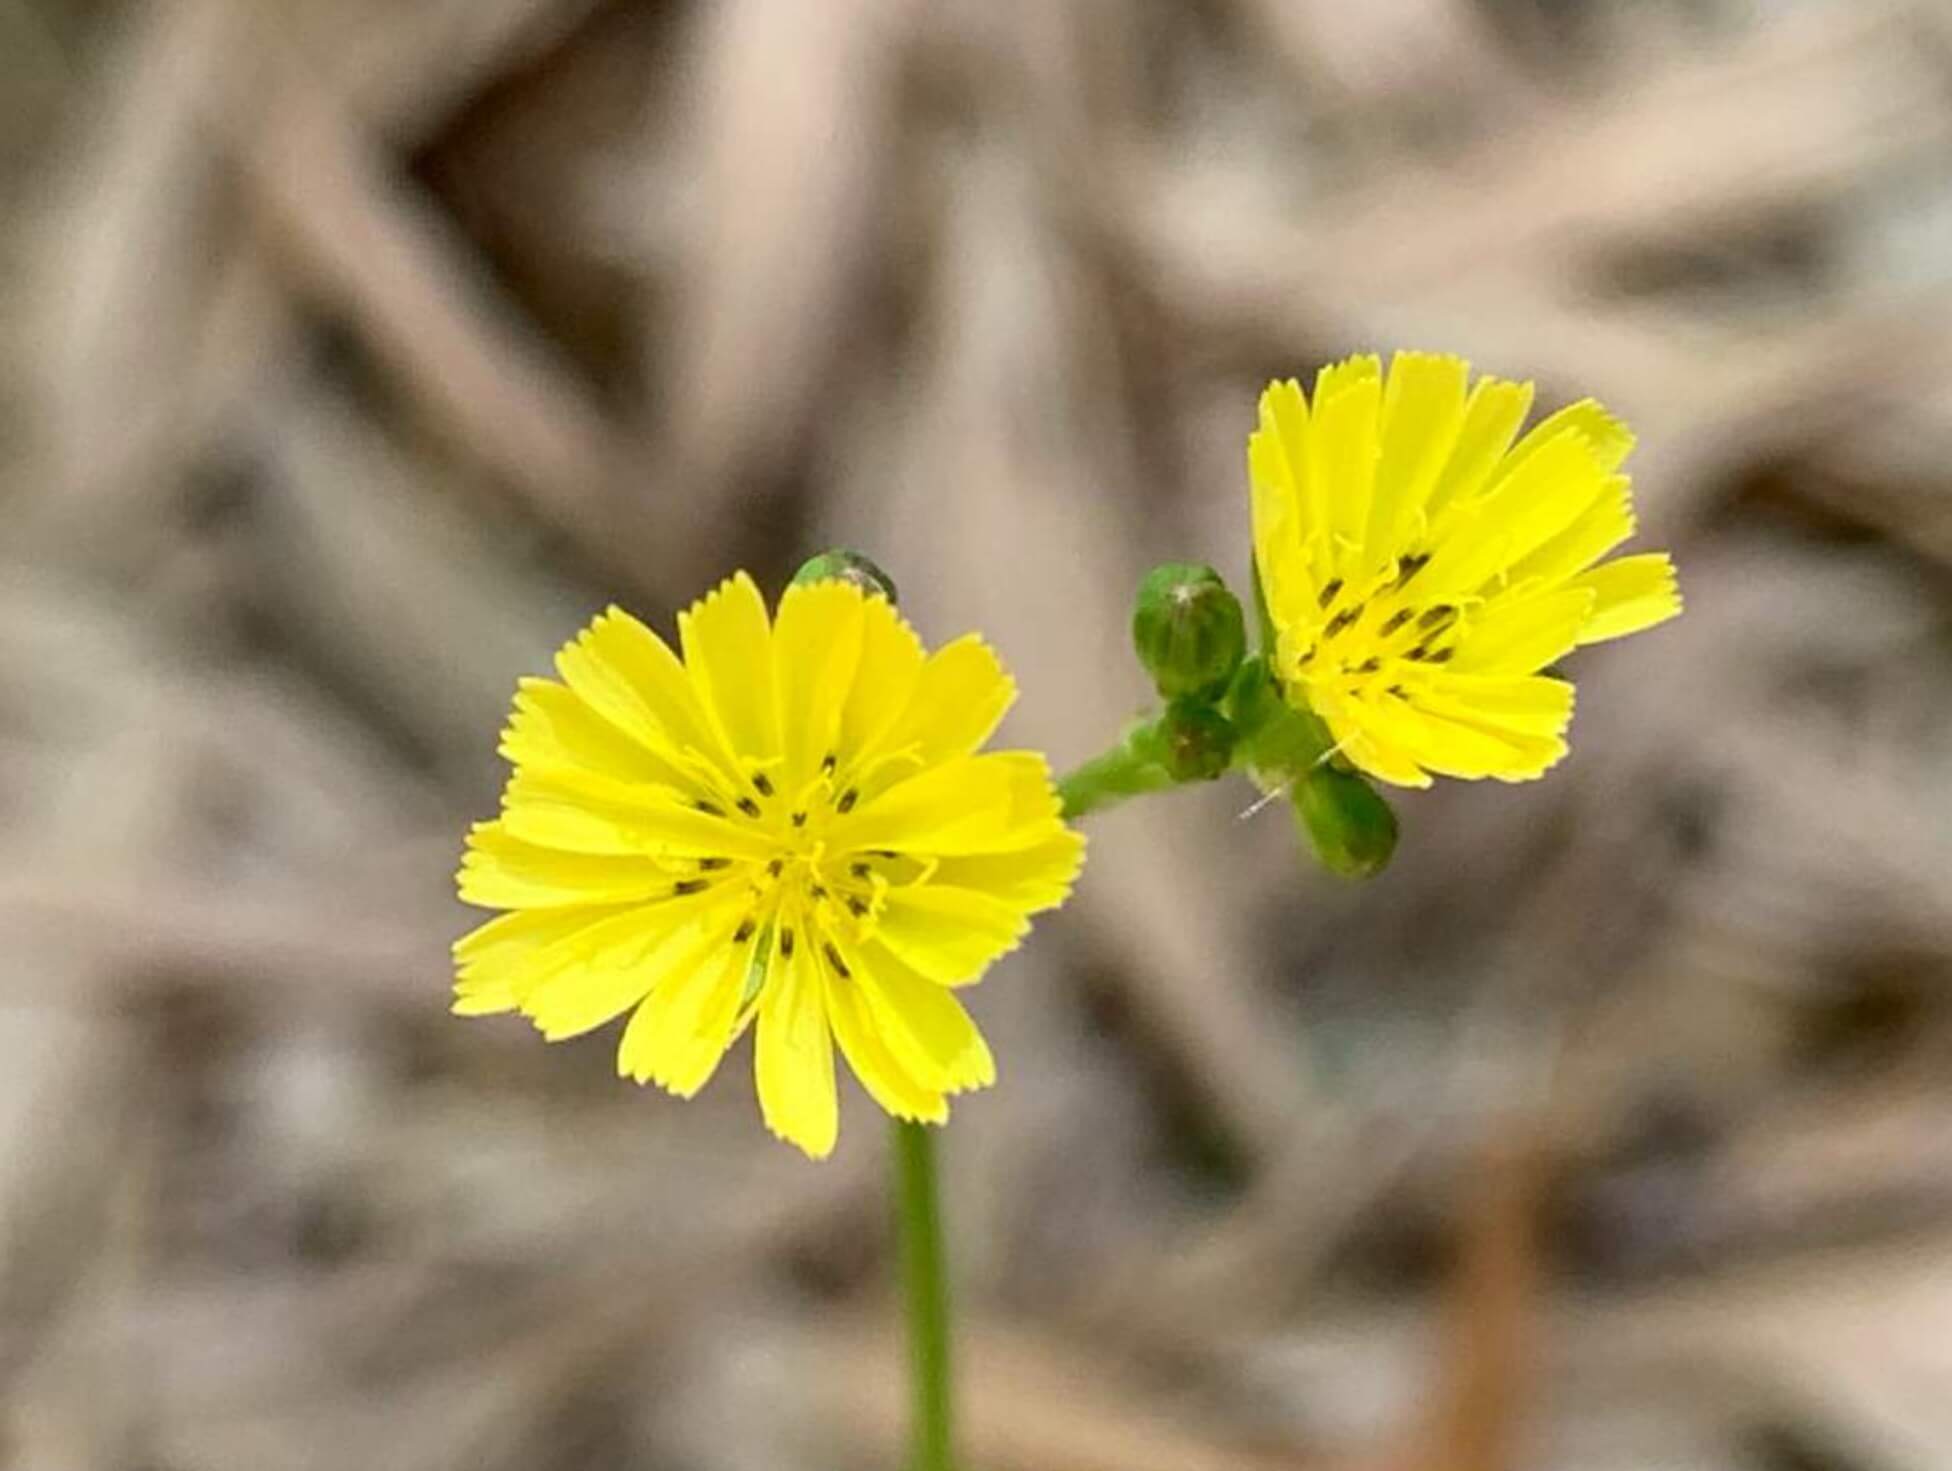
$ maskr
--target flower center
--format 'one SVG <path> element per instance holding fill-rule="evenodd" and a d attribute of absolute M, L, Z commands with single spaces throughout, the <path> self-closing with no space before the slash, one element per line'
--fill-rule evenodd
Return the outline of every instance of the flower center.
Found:
<path fill-rule="evenodd" d="M 1379 687 L 1400 695 L 1402 679 L 1420 669 L 1440 667 L 1455 657 L 1464 609 L 1456 602 L 1419 597 L 1414 578 L 1430 558 L 1420 554 L 1403 557 L 1390 573 L 1358 591 L 1336 577 L 1323 586 L 1319 598 L 1319 619 L 1312 636 L 1293 659 L 1292 677 L 1312 685 L 1331 685 L 1344 691 L 1359 692 Z"/>
<path fill-rule="evenodd" d="M 928 864 L 885 849 L 840 849 L 831 841 L 831 828 L 862 800 L 859 788 L 839 776 L 839 759 L 830 753 L 823 761 L 817 774 L 794 790 L 785 789 L 773 769 L 753 769 L 741 790 L 698 800 L 694 805 L 712 815 L 740 820 L 762 829 L 774 850 L 769 858 L 738 861 L 713 856 L 696 860 L 699 875 L 676 882 L 677 894 L 698 893 L 719 883 L 744 885 L 748 902 L 732 938 L 741 945 L 776 931 L 779 951 L 789 958 L 799 944 L 810 944 L 843 979 L 849 972 L 833 938 L 857 944 L 871 936 L 889 889 L 926 877 Z"/>

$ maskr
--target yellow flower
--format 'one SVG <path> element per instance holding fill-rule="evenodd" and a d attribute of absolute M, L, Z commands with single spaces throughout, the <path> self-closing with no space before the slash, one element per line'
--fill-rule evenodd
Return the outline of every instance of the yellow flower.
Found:
<path fill-rule="evenodd" d="M 838 580 L 789 587 L 772 622 L 754 582 L 740 573 L 679 617 L 683 662 L 650 628 L 613 606 L 556 657 L 562 681 L 524 680 L 500 749 L 513 765 L 500 818 L 473 828 L 457 882 L 464 901 L 508 911 L 457 942 L 457 1013 L 523 1012 L 551 1041 L 580 1034 L 634 1009 L 618 1051 L 618 1072 L 689 1098 L 707 1082 L 724 1053 L 756 1018 L 756 1090 L 769 1129 L 819 1158 L 837 1139 L 834 1043 L 877 1104 L 899 1118 L 943 1122 L 949 1095 L 994 1081 L 991 1053 L 951 989 L 974 981 L 1028 931 L 1030 914 L 1063 902 L 1082 860 L 1082 838 L 1063 825 L 1045 758 L 1029 751 L 977 753 L 1016 695 L 992 651 L 972 634 L 928 654 L 885 599 Z"/>
<path fill-rule="evenodd" d="M 1533 386 L 1484 376 L 1468 386 L 1469 364 L 1456 357 L 1399 352 L 1385 377 L 1375 356 L 1358 356 L 1320 371 L 1311 400 L 1293 380 L 1269 385 L 1249 447 L 1256 562 L 1277 642 L 1276 669 L 1288 697 L 1324 719 L 1342 756 L 1378 779 L 1406 786 L 1428 786 L 1433 774 L 1514 781 L 1538 777 L 1563 755 L 1575 697 L 1571 683 L 1538 672 L 1579 646 L 1636 632 L 1676 615 L 1682 606 L 1668 555 L 1643 554 L 1594 565 L 1636 529 L 1629 480 L 1618 471 L 1634 443 L 1627 428 L 1590 399 L 1560 410 L 1512 443 L 1531 406 Z"/>

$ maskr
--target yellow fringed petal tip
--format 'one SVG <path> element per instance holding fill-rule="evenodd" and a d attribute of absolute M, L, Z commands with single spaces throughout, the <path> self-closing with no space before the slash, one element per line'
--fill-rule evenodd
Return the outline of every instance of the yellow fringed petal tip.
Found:
<path fill-rule="evenodd" d="M 613 606 L 557 655 L 558 680 L 524 680 L 500 749 L 513 765 L 499 818 L 472 829 L 457 880 L 463 901 L 505 912 L 456 942 L 456 1013 L 522 1012 L 550 1041 L 576 1036 L 630 1012 L 617 1059 L 620 1074 L 692 1097 L 747 1027 L 756 1023 L 756 1090 L 767 1127 L 818 1159 L 838 1137 L 834 1044 L 874 1100 L 895 1117 L 942 1123 L 949 1095 L 993 1082 L 991 1052 L 951 989 L 972 982 L 1025 935 L 1031 914 L 1063 903 L 1082 862 L 1083 839 L 1063 824 L 1048 765 L 1038 753 L 979 751 L 1016 695 L 993 651 L 972 635 L 930 653 L 884 598 L 841 580 L 790 586 L 772 617 L 752 579 L 739 573 L 679 617 L 682 658 L 643 623 Z"/>
<path fill-rule="evenodd" d="M 1375 356 L 1359 356 L 1321 370 L 1311 395 L 1292 380 L 1269 385 L 1248 447 L 1256 562 L 1277 645 L 1273 653 L 1285 692 L 1325 720 L 1341 754 L 1373 777 L 1402 786 L 1428 787 L 1433 775 L 1518 781 L 1539 777 L 1563 755 L 1575 697 L 1572 684 L 1540 672 L 1578 646 L 1640 631 L 1678 615 L 1682 606 L 1670 557 L 1656 552 L 1599 563 L 1636 529 L 1629 479 L 1619 471 L 1634 442 L 1629 430 L 1591 399 L 1563 408 L 1518 437 L 1532 403 L 1533 385 L 1470 375 L 1469 363 L 1457 357 L 1398 352 L 1385 372 Z"/>

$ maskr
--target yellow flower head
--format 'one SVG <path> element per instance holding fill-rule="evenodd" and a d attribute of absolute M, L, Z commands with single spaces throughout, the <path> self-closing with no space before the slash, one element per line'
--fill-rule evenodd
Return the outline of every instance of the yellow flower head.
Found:
<path fill-rule="evenodd" d="M 768 1128 L 818 1158 L 837 1140 L 834 1042 L 870 1095 L 893 1116 L 936 1122 L 947 1118 L 947 1095 L 992 1083 L 995 1065 L 982 1038 L 950 988 L 973 982 L 1028 931 L 1030 914 L 1062 903 L 1081 863 L 1083 839 L 1063 825 L 1045 758 L 1030 752 L 978 753 L 1016 694 L 994 654 L 972 634 L 929 654 L 886 600 L 841 580 L 790 586 L 773 621 L 752 579 L 740 573 L 679 617 L 683 662 L 643 623 L 613 607 L 557 655 L 561 681 L 524 680 L 500 750 L 514 764 L 499 819 L 473 828 L 457 882 L 465 902 L 508 911 L 457 942 L 457 1013 L 523 1012 L 551 1041 L 579 1034 L 635 1009 L 620 1041 L 619 1073 L 691 1097 L 755 1018 L 757 1094 Z"/>
<path fill-rule="evenodd" d="M 1290 699 L 1320 715 L 1346 759 L 1378 779 L 1406 786 L 1428 786 L 1433 774 L 1514 781 L 1538 777 L 1564 754 L 1575 693 L 1570 683 L 1538 672 L 1579 646 L 1636 632 L 1678 614 L 1681 605 L 1669 556 L 1646 553 L 1594 565 L 1636 529 L 1629 481 L 1619 470 L 1634 442 L 1628 429 L 1590 399 L 1551 415 L 1513 443 L 1532 403 L 1533 386 L 1485 376 L 1469 384 L 1469 364 L 1456 357 L 1399 352 L 1385 375 L 1376 356 L 1358 356 L 1320 371 L 1311 400 L 1293 380 L 1268 386 L 1249 448 L 1256 563 L 1277 639 L 1276 670 Z"/>

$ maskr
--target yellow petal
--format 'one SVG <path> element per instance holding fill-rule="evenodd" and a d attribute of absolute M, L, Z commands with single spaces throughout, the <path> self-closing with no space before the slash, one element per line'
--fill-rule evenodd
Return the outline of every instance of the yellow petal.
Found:
<path fill-rule="evenodd" d="M 735 890 L 718 889 L 636 909 L 550 948 L 542 962 L 555 967 L 550 975 L 521 998 L 521 1008 L 547 1040 L 556 1041 L 579 1035 L 602 1025 L 636 1005 L 665 978 L 691 971 L 708 951 L 722 943 L 745 904 L 745 895 Z"/>
<path fill-rule="evenodd" d="M 1016 947 L 1030 927 L 1024 910 L 990 894 L 930 882 L 888 890 L 875 933 L 878 938 L 910 967 L 941 985 L 960 985 L 975 981 L 996 958 Z"/>
<path fill-rule="evenodd" d="M 717 755 L 728 754 L 716 742 L 713 724 L 681 659 L 658 633 L 624 610 L 612 604 L 592 625 L 590 649 L 623 677 L 665 726 L 675 742 Z"/>
<path fill-rule="evenodd" d="M 1505 676 L 1447 674 L 1433 678 L 1415 694 L 1419 705 L 1438 714 L 1519 736 L 1555 738 L 1563 736 L 1570 722 L 1575 704 L 1575 688 L 1567 681 L 1543 675 Z"/>
<path fill-rule="evenodd" d="M 1589 588 L 1571 587 L 1531 596 L 1498 599 L 1467 621 L 1450 668 L 1457 673 L 1530 674 L 1570 652 L 1576 645 L 1591 610 L 1594 595 Z"/>
<path fill-rule="evenodd" d="M 1418 587 L 1427 595 L 1467 596 L 1566 529 L 1605 492 L 1608 478 L 1600 471 L 1583 437 L 1569 430 L 1531 455 L 1517 470 L 1498 479 L 1486 495 L 1456 509 L 1434 533 L 1431 562 L 1419 575 Z"/>
<path fill-rule="evenodd" d="M 944 762 L 908 778 L 863 801 L 851 813 L 834 821 L 827 832 L 837 851 L 884 849 L 929 855 L 993 852 L 1025 845 L 1038 837 L 1037 824 L 1056 818 L 1058 804 L 1044 757 L 1031 752 L 989 752 Z"/>
<path fill-rule="evenodd" d="M 1423 767 L 1438 774 L 1466 779 L 1489 778 L 1511 781 L 1530 779 L 1540 775 L 1566 752 L 1563 740 L 1508 732 L 1438 714 L 1421 703 L 1390 698 L 1384 723 L 1392 738 Z"/>
<path fill-rule="evenodd" d="M 1272 408 L 1264 395 L 1261 426 L 1249 440 L 1249 474 L 1255 559 L 1264 597 L 1278 627 L 1292 626 L 1317 606 L 1319 589 L 1310 553 L 1305 546 L 1301 507 L 1293 476 L 1272 423 Z"/>
<path fill-rule="evenodd" d="M 504 1014 L 517 1009 L 517 1002 L 513 994 L 504 983 L 462 979 L 455 982 L 453 1002 L 450 1007 L 451 1014 L 459 1016 L 482 1016 Z"/>
<path fill-rule="evenodd" d="M 1083 862 L 1085 838 L 1078 832 L 1061 826 L 1025 848 L 981 854 L 944 857 L 934 872 L 933 881 L 949 886 L 982 892 L 1028 913 L 1058 906 L 1067 897 Z"/>
<path fill-rule="evenodd" d="M 1026 847 L 1048 835 L 1050 825 L 1061 822 L 1061 805 L 1047 758 L 1039 752 L 1020 749 L 982 753 L 978 759 L 993 763 L 1008 773 L 1009 808 L 1003 841 L 992 846 L 955 850 L 970 853 Z"/>
<path fill-rule="evenodd" d="M 1609 478 L 1599 495 L 1560 533 L 1510 567 L 1509 577 L 1514 584 L 1533 581 L 1548 583 L 1559 582 L 1575 575 L 1633 535 L 1636 526 L 1629 479 L 1616 475 Z"/>
<path fill-rule="evenodd" d="M 1340 754 L 1362 771 L 1387 783 L 1413 789 L 1427 788 L 1433 784 L 1430 775 L 1419 766 L 1414 756 L 1403 748 L 1400 738 L 1389 731 L 1384 723 L 1371 717 L 1362 723 L 1351 722 L 1338 730 L 1332 724 L 1331 731 L 1336 737 Z"/>
<path fill-rule="evenodd" d="M 1393 357 L 1383 398 L 1380 454 L 1362 564 L 1364 575 L 1373 575 L 1402 553 L 1405 525 L 1426 504 L 1437 477 L 1452 455 L 1463 421 L 1470 364 L 1460 357 L 1400 351 Z"/>
<path fill-rule="evenodd" d="M 1311 430 L 1312 472 L 1325 492 L 1333 569 L 1347 577 L 1357 570 L 1369 521 L 1378 457 L 1382 388 L 1379 361 L 1367 354 L 1324 369 L 1318 377 Z"/>
<path fill-rule="evenodd" d="M 1337 752 L 1357 768 L 1385 782 L 1406 787 L 1428 787 L 1431 778 L 1377 726 L 1378 710 L 1371 701 L 1357 699 L 1327 686 L 1315 694 L 1315 711 L 1328 726 Z"/>
<path fill-rule="evenodd" d="M 1269 469 L 1290 486 L 1296 513 L 1295 547 L 1301 560 L 1296 570 L 1318 587 L 1331 575 L 1329 489 L 1315 472 L 1310 407 L 1298 383 L 1291 379 L 1270 384 L 1261 401 L 1262 432 Z"/>
<path fill-rule="evenodd" d="M 887 730 L 907 708 L 925 659 L 920 640 L 884 597 L 869 595 L 865 600 L 862 616 L 862 645 L 856 673 L 842 710 L 839 739 L 841 752 L 848 756 L 880 747 Z"/>
<path fill-rule="evenodd" d="M 800 942 L 787 957 L 776 948 L 758 1010 L 755 1080 L 763 1118 L 770 1131 L 817 1159 L 829 1155 L 837 1139 L 838 1117 L 832 1042 L 820 973 L 809 953 L 811 946 Z"/>
<path fill-rule="evenodd" d="M 866 598 L 857 587 L 838 581 L 791 585 L 782 598 L 772 644 L 781 733 L 785 748 L 787 789 L 798 790 L 838 748 L 841 717 L 861 659 Z"/>
<path fill-rule="evenodd" d="M 513 911 L 494 917 L 456 941 L 452 948 L 457 965 L 455 1013 L 467 1015 L 483 1015 L 516 1010 L 523 994 L 543 976 L 541 958 L 551 946 L 624 911 L 614 906 L 574 906 L 550 909 Z"/>
<path fill-rule="evenodd" d="M 1016 686 L 995 654 L 978 636 L 970 633 L 932 653 L 922 667 L 903 715 L 887 730 L 880 744 L 888 750 L 906 752 L 925 766 L 972 753 L 986 741 L 1016 697 Z"/>
<path fill-rule="evenodd" d="M 530 844 L 580 854 L 649 857 L 674 867 L 687 859 L 718 857 L 762 861 L 775 853 L 777 844 L 756 825 L 705 810 L 667 788 L 616 782 L 597 774 L 571 770 L 525 770 L 516 771 L 505 790 L 502 825 L 509 836 Z"/>
<path fill-rule="evenodd" d="M 1380 384 L 1382 373 L 1380 358 L 1373 352 L 1353 355 L 1318 369 L 1311 401 L 1312 410 L 1318 417 L 1321 410 L 1329 401 L 1347 391 Z"/>
<path fill-rule="evenodd" d="M 718 749 L 689 685 L 670 677 L 676 660 L 655 633 L 614 605 L 556 654 L 556 667 L 571 690 L 608 723 L 660 757 L 665 764 L 682 766 L 686 748 Z"/>
<path fill-rule="evenodd" d="M 1467 500 L 1478 493 L 1492 477 L 1529 410 L 1534 392 L 1531 382 L 1517 383 L 1485 376 L 1472 387 L 1455 445 L 1429 497 L 1427 512 L 1433 520 L 1453 502 Z"/>
<path fill-rule="evenodd" d="M 1415 712 L 1436 724 L 1434 729 L 1408 739 L 1444 742 L 1447 756 L 1460 770 L 1507 781 L 1532 780 L 1566 754 L 1564 737 L 1574 709 L 1574 689 L 1568 682 L 1544 676 L 1444 675 L 1414 693 Z M 1496 747 L 1488 747 L 1475 737 L 1488 737 Z"/>
<path fill-rule="evenodd" d="M 1617 470 L 1631 452 L 1636 442 L 1634 434 L 1623 422 L 1603 408 L 1597 401 L 1587 398 L 1561 409 L 1542 420 L 1512 449 L 1508 470 L 1568 428 L 1577 430 L 1587 441 L 1600 468 L 1609 473 Z"/>
<path fill-rule="evenodd" d="M 685 770 L 667 755 L 628 735 L 568 687 L 549 680 L 528 677 L 520 682 L 511 718 L 503 733 L 499 750 L 513 765 L 598 772 L 616 779 L 668 784 L 687 782 Z"/>
<path fill-rule="evenodd" d="M 772 634 L 765 604 L 753 580 L 741 571 L 678 616 L 685 665 L 701 701 L 736 757 L 749 766 L 764 767 L 781 756 L 779 725 L 772 671 Z"/>
<path fill-rule="evenodd" d="M 553 909 L 509 912 L 492 918 L 454 941 L 450 950 L 456 962 L 463 970 L 522 962 L 539 948 L 620 911 L 623 905 L 577 909 Z"/>
<path fill-rule="evenodd" d="M 670 895 L 675 877 L 666 863 L 652 858 L 576 854 L 538 846 L 515 839 L 500 821 L 474 825 L 456 884 L 462 901 L 483 907 L 512 909 L 644 900 Z"/>
<path fill-rule="evenodd" d="M 1678 615 L 1683 609 L 1671 557 L 1663 552 L 1620 558 L 1585 573 L 1571 585 L 1590 589 L 1596 597 L 1589 619 L 1579 638 L 1582 645 L 1617 638 L 1649 628 Z"/>
<path fill-rule="evenodd" d="M 869 1096 L 885 1111 L 894 1117 L 930 1123 L 945 1122 L 949 1113 L 945 1095 L 920 1084 L 881 1037 L 858 985 L 831 972 L 826 979 L 829 1016 L 843 1056 Z"/>
<path fill-rule="evenodd" d="M 995 1064 L 989 1048 L 960 1002 L 946 989 L 919 974 L 877 941 L 856 949 L 837 941 L 878 1035 L 904 1069 L 923 1087 L 947 1095 L 987 1086 L 995 1081 Z"/>
<path fill-rule="evenodd" d="M 744 985 L 752 954 L 751 943 L 735 944 L 722 923 L 711 948 L 689 966 L 669 966 L 624 1030 L 618 1053 L 618 1073 L 640 1083 L 653 1082 L 680 1098 L 691 1098 L 705 1085 L 734 1041 L 741 1015 Z"/>

